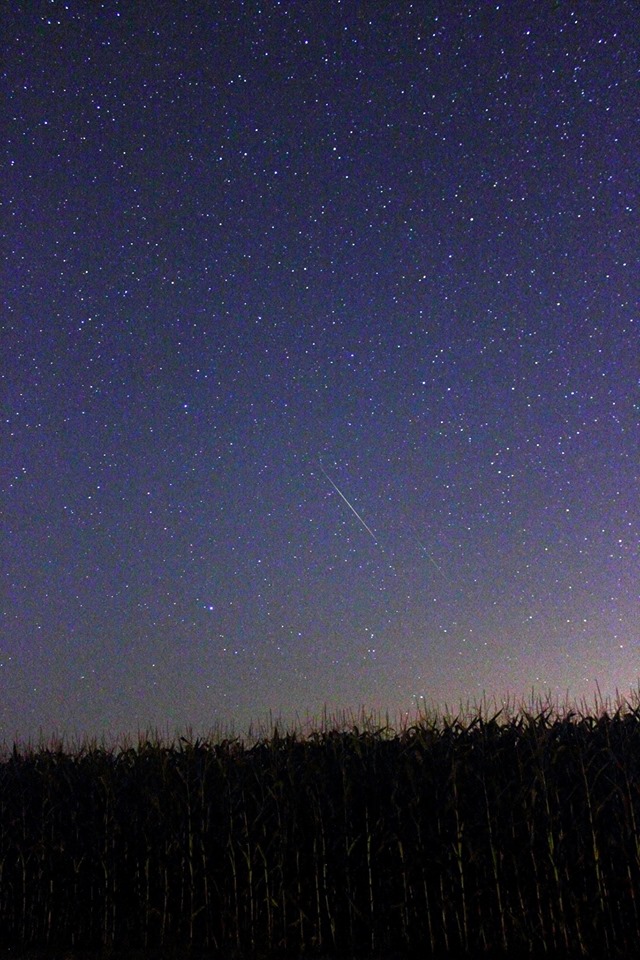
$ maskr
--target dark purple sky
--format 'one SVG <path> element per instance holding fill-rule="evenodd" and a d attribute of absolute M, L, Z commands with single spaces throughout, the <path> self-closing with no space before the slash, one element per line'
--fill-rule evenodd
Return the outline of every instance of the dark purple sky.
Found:
<path fill-rule="evenodd" d="M 638 370 L 638 9 L 636 3 L 342 2 L 34 2 L 9 4 L 3 14 L 5 250 L 2 385 L 2 637 L 0 641 L 0 735 L 8 739 L 58 731 L 113 735 L 146 727 L 206 729 L 214 724 L 360 708 L 391 712 L 535 692 L 578 698 L 629 692 L 640 675 Z"/>

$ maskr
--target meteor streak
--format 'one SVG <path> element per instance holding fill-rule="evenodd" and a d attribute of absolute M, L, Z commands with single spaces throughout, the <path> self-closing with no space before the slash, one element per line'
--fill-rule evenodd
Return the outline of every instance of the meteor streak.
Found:
<path fill-rule="evenodd" d="M 444 579 L 445 579 L 449 582 L 451 582 L 449 578 L 445 573 L 442 568 L 433 558 L 429 553 L 427 549 L 415 533 L 413 535 L 415 540 L 423 551 L 427 559 L 438 571 Z"/>
<path fill-rule="evenodd" d="M 355 508 L 332 479 L 327 472 L 319 460 L 318 465 L 324 476 L 351 511 L 376 544 L 382 550 L 384 549 L 377 539 L 375 534 Z M 445 572 L 432 556 L 414 531 L 412 531 L 412 536 L 423 552 L 426 558 L 429 562 L 448 583 L 452 582 Z M 395 573 L 395 568 L 390 563 L 390 567 Z"/>
<path fill-rule="evenodd" d="M 376 536 L 354 507 L 327 473 L 321 463 L 319 463 L 320 469 L 333 488 L 347 505 L 356 517 L 360 523 L 370 535 L 376 544 L 378 543 Z"/>

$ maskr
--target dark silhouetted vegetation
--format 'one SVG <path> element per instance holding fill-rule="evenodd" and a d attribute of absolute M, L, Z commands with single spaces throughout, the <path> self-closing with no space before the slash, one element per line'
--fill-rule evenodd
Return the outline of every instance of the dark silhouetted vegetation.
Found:
<path fill-rule="evenodd" d="M 451 955 L 640 957 L 640 706 L 628 703 L 598 712 L 559 712 L 547 707 L 495 715 L 422 719 L 398 732 L 371 722 L 307 733 L 274 731 L 258 740 L 142 737 L 135 746 L 86 744 L 70 750 L 55 744 L 9 750 L 0 765 L 0 946 L 6 950 L 188 950 L 208 956 L 332 955 L 441 957 Z"/>

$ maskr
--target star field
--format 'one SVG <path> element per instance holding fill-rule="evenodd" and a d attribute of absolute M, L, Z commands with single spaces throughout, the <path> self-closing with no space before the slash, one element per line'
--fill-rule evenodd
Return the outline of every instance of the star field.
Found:
<path fill-rule="evenodd" d="M 352 708 L 386 712 L 548 691 L 562 699 L 629 693 L 640 675 L 638 427 L 638 80 L 637 9 L 634 3 L 381 3 L 373 2 L 70 3 L 12 4 L 4 14 L 5 263 L 2 386 L 3 593 L 0 650 L 0 734 L 9 739 L 50 731 L 115 734 L 147 727 L 196 728 Z"/>

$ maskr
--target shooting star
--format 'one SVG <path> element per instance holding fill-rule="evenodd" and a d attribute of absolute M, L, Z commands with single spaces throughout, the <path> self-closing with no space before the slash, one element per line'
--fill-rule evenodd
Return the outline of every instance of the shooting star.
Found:
<path fill-rule="evenodd" d="M 328 474 L 320 462 L 318 464 L 322 472 L 331 485 L 353 513 L 364 528 L 370 535 L 376 544 L 378 544 L 376 536 L 361 516 L 335 483 Z"/>
<path fill-rule="evenodd" d="M 416 541 L 423 551 L 427 559 L 438 571 L 444 579 L 450 583 L 452 582 L 448 576 L 447 576 L 442 568 L 433 558 L 430 554 L 425 546 L 413 531 L 413 536 Z"/>

